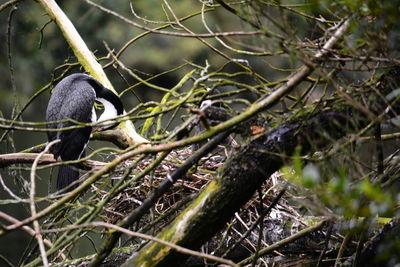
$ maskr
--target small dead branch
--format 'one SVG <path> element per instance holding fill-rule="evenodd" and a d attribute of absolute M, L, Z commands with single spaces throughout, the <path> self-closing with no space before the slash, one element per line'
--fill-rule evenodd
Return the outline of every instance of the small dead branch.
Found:
<path fill-rule="evenodd" d="M 10 165 L 17 164 L 26 164 L 33 163 L 37 157 L 41 154 L 35 153 L 12 153 L 8 154 L 1 154 L 0 157 L 0 168 L 6 167 Z M 42 154 L 37 161 L 38 166 L 39 165 L 45 165 L 58 162 L 54 158 L 53 154 Z M 91 160 L 86 160 L 83 164 L 87 166 L 88 167 L 93 167 L 93 168 L 101 166 L 105 164 L 105 163 L 97 161 Z"/>

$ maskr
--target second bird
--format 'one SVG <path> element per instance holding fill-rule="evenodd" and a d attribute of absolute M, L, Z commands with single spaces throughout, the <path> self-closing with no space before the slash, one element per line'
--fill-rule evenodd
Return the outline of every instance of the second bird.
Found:
<path fill-rule="evenodd" d="M 111 119 L 123 113 L 123 106 L 118 96 L 105 87 L 91 76 L 84 74 L 72 74 L 59 82 L 56 86 L 49 101 L 46 114 L 46 119 L 48 123 L 48 129 L 60 129 L 78 125 L 72 121 L 87 123 Z M 68 130 L 56 131 L 48 131 L 47 133 L 49 142 L 60 138 L 60 142 L 56 143 L 50 148 L 50 152 L 54 155 L 55 159 L 64 161 L 77 160 L 83 156 L 93 128 L 89 126 L 85 126 Z M 79 178 L 79 172 L 76 164 L 70 165 L 61 165 L 59 169 L 56 188 L 60 190 L 68 186 Z M 94 107 L 95 100 L 101 102 L 104 107 L 104 111 L 98 119 L 98 121 Z M 107 129 L 116 125 L 108 121 L 102 125 L 101 130 Z M 68 191 L 72 190 L 77 185 L 70 187 Z"/>

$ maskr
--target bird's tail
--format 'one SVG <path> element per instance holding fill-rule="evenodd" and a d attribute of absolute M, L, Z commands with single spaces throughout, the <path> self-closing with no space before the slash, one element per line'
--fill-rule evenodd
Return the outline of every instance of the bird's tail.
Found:
<path fill-rule="evenodd" d="M 79 172 L 76 167 L 65 165 L 60 165 L 57 180 L 57 184 L 56 186 L 57 190 L 61 190 L 68 186 L 79 178 Z M 77 184 L 68 188 L 66 191 L 67 192 L 71 191 L 79 185 Z"/>

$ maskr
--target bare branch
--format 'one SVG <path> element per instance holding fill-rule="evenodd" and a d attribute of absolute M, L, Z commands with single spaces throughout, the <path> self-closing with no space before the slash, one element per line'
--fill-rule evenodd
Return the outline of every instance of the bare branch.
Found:
<path fill-rule="evenodd" d="M 51 233 L 69 230 L 74 229 L 84 228 L 101 227 L 112 229 L 132 237 L 137 237 L 142 239 L 154 241 L 169 247 L 179 252 L 192 256 L 199 257 L 231 266 L 239 266 L 232 261 L 217 257 L 212 255 L 199 252 L 188 249 L 152 236 L 132 231 L 122 227 L 112 224 L 101 222 L 94 222 L 86 224 L 72 226 L 56 229 L 46 230 L 42 230 L 42 233 Z"/>
<path fill-rule="evenodd" d="M 5 167 L 13 164 L 26 163 L 33 163 L 37 158 L 37 164 L 39 165 L 43 165 L 48 164 L 55 163 L 58 161 L 54 158 L 53 154 L 42 154 L 40 158 L 38 160 L 38 154 L 36 153 L 11 153 L 9 154 L 0 154 L 0 167 Z M 95 167 L 103 165 L 105 164 L 102 162 L 92 160 L 88 160 L 83 163 L 87 166 L 91 167 Z"/>
<path fill-rule="evenodd" d="M 31 188 L 30 191 L 30 203 L 31 217 L 35 217 L 37 213 L 36 210 L 35 196 L 36 192 L 36 178 L 35 180 L 36 172 L 36 168 L 39 161 L 42 156 L 46 153 L 47 153 L 51 146 L 61 141 L 57 139 L 47 144 L 45 148 L 35 159 L 32 165 L 32 167 L 30 175 L 31 180 L 30 181 Z M 40 226 L 38 220 L 34 220 L 33 225 L 35 233 L 35 237 L 37 240 L 42 259 L 42 262 L 45 267 L 48 267 L 49 265 L 48 259 L 46 255 L 46 252 L 43 240 L 43 238 L 40 232 Z"/>
<path fill-rule="evenodd" d="M 188 37 L 193 38 L 193 37 L 204 38 L 211 38 L 225 36 L 238 36 L 255 35 L 262 34 L 262 31 L 242 32 L 227 32 L 203 34 L 195 33 L 191 32 L 187 33 L 174 32 L 168 31 L 163 31 L 156 28 L 156 29 L 144 26 L 140 24 L 126 18 L 116 12 L 113 11 L 93 2 L 89 0 L 84 0 L 89 4 L 105 12 L 114 16 L 128 24 L 137 28 L 153 33 L 165 35 L 170 36 L 184 37 Z M 178 21 L 182 21 L 179 18 Z"/>

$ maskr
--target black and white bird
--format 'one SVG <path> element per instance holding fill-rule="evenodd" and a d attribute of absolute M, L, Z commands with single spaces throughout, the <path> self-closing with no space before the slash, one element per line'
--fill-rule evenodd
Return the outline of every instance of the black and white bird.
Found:
<path fill-rule="evenodd" d="M 77 125 L 74 121 L 86 123 L 109 120 L 123 113 L 123 106 L 118 96 L 104 86 L 91 76 L 84 74 L 72 74 L 59 82 L 56 86 L 49 101 L 46 114 L 47 126 L 50 129 L 60 129 Z M 91 135 L 92 127 L 86 126 L 73 129 L 61 131 L 48 131 L 47 133 L 49 142 L 57 139 L 61 140 L 50 148 L 50 152 L 54 155 L 55 159 L 67 161 L 80 159 L 84 155 L 86 146 Z M 61 165 L 59 169 L 56 188 L 60 190 L 68 186 L 79 178 L 79 174 L 76 163 L 71 165 Z M 104 111 L 97 121 L 94 105 L 95 101 L 102 103 L 104 107 Z M 100 125 L 100 130 L 108 129 L 116 125 L 115 120 L 112 124 L 108 121 Z M 68 189 L 72 190 L 75 186 Z"/>

